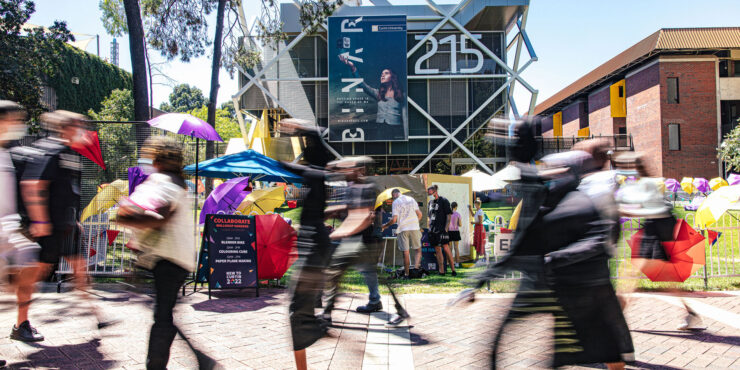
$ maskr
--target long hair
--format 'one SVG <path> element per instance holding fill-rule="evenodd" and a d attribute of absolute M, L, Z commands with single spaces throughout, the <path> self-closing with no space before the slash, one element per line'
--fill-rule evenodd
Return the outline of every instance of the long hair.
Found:
<path fill-rule="evenodd" d="M 393 91 L 394 95 L 394 99 L 399 102 L 403 102 L 403 92 L 400 86 L 397 75 L 392 69 L 386 68 L 390 73 L 390 82 L 386 83 L 381 83 L 378 93 L 378 99 L 382 101 L 386 101 L 385 94 L 389 89 Z"/>

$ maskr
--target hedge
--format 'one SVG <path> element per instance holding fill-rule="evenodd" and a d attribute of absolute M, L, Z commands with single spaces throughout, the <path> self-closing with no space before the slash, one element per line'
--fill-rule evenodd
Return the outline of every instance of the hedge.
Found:
<path fill-rule="evenodd" d="M 132 90 L 132 74 L 91 54 L 68 45 L 64 46 L 63 57 L 64 61 L 55 75 L 49 81 L 49 85 L 55 89 L 57 98 L 57 108 L 85 114 L 91 109 L 99 112 L 101 103 L 115 88 Z M 79 84 L 72 83 L 73 76 L 79 78 Z"/>

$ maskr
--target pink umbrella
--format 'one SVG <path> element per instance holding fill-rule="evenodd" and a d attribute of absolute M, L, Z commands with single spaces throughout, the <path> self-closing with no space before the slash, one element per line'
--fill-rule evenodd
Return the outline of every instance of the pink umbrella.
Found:
<path fill-rule="evenodd" d="M 709 184 L 707 179 L 703 178 L 694 178 L 693 183 L 694 187 L 696 188 L 698 192 L 705 193 L 709 192 L 710 189 Z"/>
<path fill-rule="evenodd" d="M 736 185 L 740 184 L 740 175 L 738 174 L 732 173 L 728 175 L 727 179 L 726 179 L 730 186 L 731 185 Z"/>
<path fill-rule="evenodd" d="M 665 185 L 667 190 L 674 193 L 681 189 L 680 184 L 677 180 L 670 178 L 665 180 Z"/>

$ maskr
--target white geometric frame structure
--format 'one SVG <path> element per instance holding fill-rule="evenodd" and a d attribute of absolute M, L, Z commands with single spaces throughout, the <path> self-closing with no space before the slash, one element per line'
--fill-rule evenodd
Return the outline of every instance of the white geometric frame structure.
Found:
<path fill-rule="evenodd" d="M 418 111 L 433 125 L 442 132 L 442 135 L 409 136 L 409 139 L 443 139 L 443 141 L 426 156 L 409 174 L 415 174 L 447 144 L 451 141 L 491 175 L 493 171 L 459 141 L 455 136 L 462 130 L 489 104 L 501 94 L 506 94 L 506 116 L 513 118 L 520 118 L 513 96 L 513 92 L 517 81 L 530 92 L 531 96 L 527 112 L 533 114 L 538 93 L 521 75 L 530 65 L 538 59 L 525 30 L 528 10 L 528 6 L 514 18 L 514 24 L 506 29 L 513 29 L 516 25 L 516 33 L 506 47 L 506 54 L 514 45 L 516 48 L 512 67 L 508 65 L 476 38 L 462 25 L 454 17 L 473 1 L 463 0 L 447 13 L 432 0 L 426 0 L 427 6 L 435 12 L 438 16 L 408 16 L 406 22 L 421 22 L 438 21 L 436 25 L 407 52 L 407 58 L 411 57 L 416 50 L 425 45 L 428 39 L 443 27 L 448 24 L 458 30 L 506 72 L 502 74 L 492 74 L 479 77 L 506 78 L 505 82 L 483 103 L 452 131 L 448 131 L 424 109 L 409 97 L 407 102 Z M 284 48 L 277 53 L 273 58 L 265 63 L 261 70 L 255 70 L 254 76 L 247 73 L 240 67 L 236 68 L 249 80 L 232 98 L 242 130 L 245 126 L 239 102 L 240 97 L 253 85 L 259 88 L 265 96 L 291 116 L 296 117 L 287 105 L 283 103 L 266 88 L 262 84 L 265 73 L 279 61 L 281 57 L 309 34 L 304 30 Z M 465 75 L 415 75 L 407 78 L 412 79 L 465 79 L 477 76 Z M 243 14 L 240 8 L 240 24 L 248 42 L 253 42 L 249 34 L 249 27 Z M 328 77 L 300 78 L 280 79 L 282 81 L 328 81 Z M 520 67 L 522 47 L 527 49 L 529 59 Z M 342 157 L 324 139 L 323 144 L 338 158 Z M 385 0 L 375 0 L 380 5 L 389 5 Z M 297 0 L 292 0 L 297 8 L 302 4 Z M 323 132 L 323 138 L 328 138 L 328 129 Z M 327 24 L 320 24 L 327 31 Z"/>

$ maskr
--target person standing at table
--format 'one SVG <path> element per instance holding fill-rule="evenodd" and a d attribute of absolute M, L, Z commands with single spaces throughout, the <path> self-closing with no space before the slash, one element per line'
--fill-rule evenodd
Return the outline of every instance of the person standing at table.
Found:
<path fill-rule="evenodd" d="M 419 225 L 422 215 L 417 203 L 413 198 L 402 194 L 399 189 L 393 189 L 391 193 L 393 199 L 391 220 L 382 226 L 383 230 L 398 222 L 397 235 L 397 242 L 399 250 L 403 253 L 404 259 L 404 278 L 409 279 L 410 261 L 410 249 L 416 250 L 414 267 L 420 269 L 422 252 L 421 249 L 421 234 Z"/>
<path fill-rule="evenodd" d="M 484 218 L 485 218 L 483 210 L 481 208 L 481 203 L 480 199 L 476 199 L 475 204 L 475 213 L 469 204 L 469 211 L 474 220 L 474 241 L 473 243 L 476 251 L 476 255 L 475 262 L 477 263 L 480 257 L 485 255 L 485 250 L 486 234 L 485 229 L 483 223 Z"/>
<path fill-rule="evenodd" d="M 452 202 L 451 205 L 452 213 L 450 218 L 450 222 L 448 226 L 451 250 L 454 254 L 455 267 L 458 267 L 461 260 L 459 250 L 459 242 L 461 239 L 459 228 L 462 226 L 461 217 L 457 210 L 458 205 L 456 202 Z"/>
<path fill-rule="evenodd" d="M 445 254 L 452 271 L 452 276 L 457 276 L 456 270 L 454 264 L 450 251 L 449 244 L 448 226 L 452 212 L 449 201 L 438 194 L 438 186 L 434 185 L 426 189 L 430 198 L 428 215 L 429 231 L 429 241 L 431 246 L 435 248 L 435 252 L 438 265 L 439 275 L 445 275 L 444 259 Z"/>

